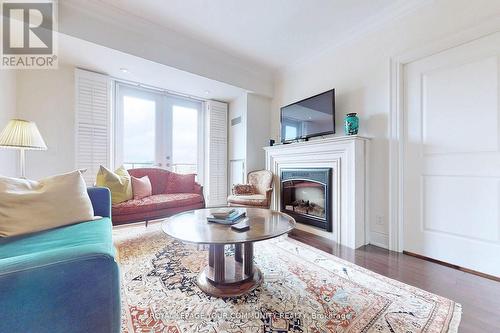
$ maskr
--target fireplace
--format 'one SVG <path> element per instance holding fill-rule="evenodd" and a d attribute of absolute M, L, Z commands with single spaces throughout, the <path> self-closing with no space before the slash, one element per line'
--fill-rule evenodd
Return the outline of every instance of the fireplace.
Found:
<path fill-rule="evenodd" d="M 281 169 L 281 211 L 290 215 L 298 222 L 314 226 L 327 231 L 332 231 L 331 206 L 331 186 L 332 168 L 297 168 L 295 169 Z"/>

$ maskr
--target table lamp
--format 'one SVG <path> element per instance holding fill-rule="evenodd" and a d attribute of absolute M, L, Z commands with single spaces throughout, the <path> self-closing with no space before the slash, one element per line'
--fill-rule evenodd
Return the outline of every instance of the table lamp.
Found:
<path fill-rule="evenodd" d="M 20 152 L 20 159 L 21 177 L 25 179 L 25 150 L 47 150 L 47 147 L 35 123 L 29 121 L 18 119 L 11 119 L 0 135 L 0 147 L 5 148 L 18 149 Z"/>

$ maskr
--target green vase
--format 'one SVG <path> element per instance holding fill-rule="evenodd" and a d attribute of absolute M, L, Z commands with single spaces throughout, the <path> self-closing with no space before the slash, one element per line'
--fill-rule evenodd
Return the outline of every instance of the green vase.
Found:
<path fill-rule="evenodd" d="M 359 119 L 357 115 L 357 113 L 350 113 L 346 115 L 344 124 L 345 126 L 345 134 L 348 135 L 354 135 L 358 134 L 359 124 Z"/>

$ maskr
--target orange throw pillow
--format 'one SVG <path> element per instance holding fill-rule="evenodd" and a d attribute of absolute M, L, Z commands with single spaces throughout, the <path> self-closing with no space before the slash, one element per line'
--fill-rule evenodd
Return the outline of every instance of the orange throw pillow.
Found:
<path fill-rule="evenodd" d="M 145 176 L 141 178 L 131 177 L 132 181 L 133 198 L 136 199 L 141 199 L 152 195 L 152 186 L 150 180 L 148 176 Z"/>

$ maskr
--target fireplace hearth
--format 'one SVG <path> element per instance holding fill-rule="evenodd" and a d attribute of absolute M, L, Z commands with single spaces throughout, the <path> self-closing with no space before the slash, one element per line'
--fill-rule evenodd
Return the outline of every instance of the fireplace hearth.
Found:
<path fill-rule="evenodd" d="M 331 186 L 332 168 L 297 168 L 295 169 L 281 169 L 281 211 L 286 213 L 295 218 L 297 222 L 307 224 L 328 231 L 332 231 L 331 208 Z"/>

